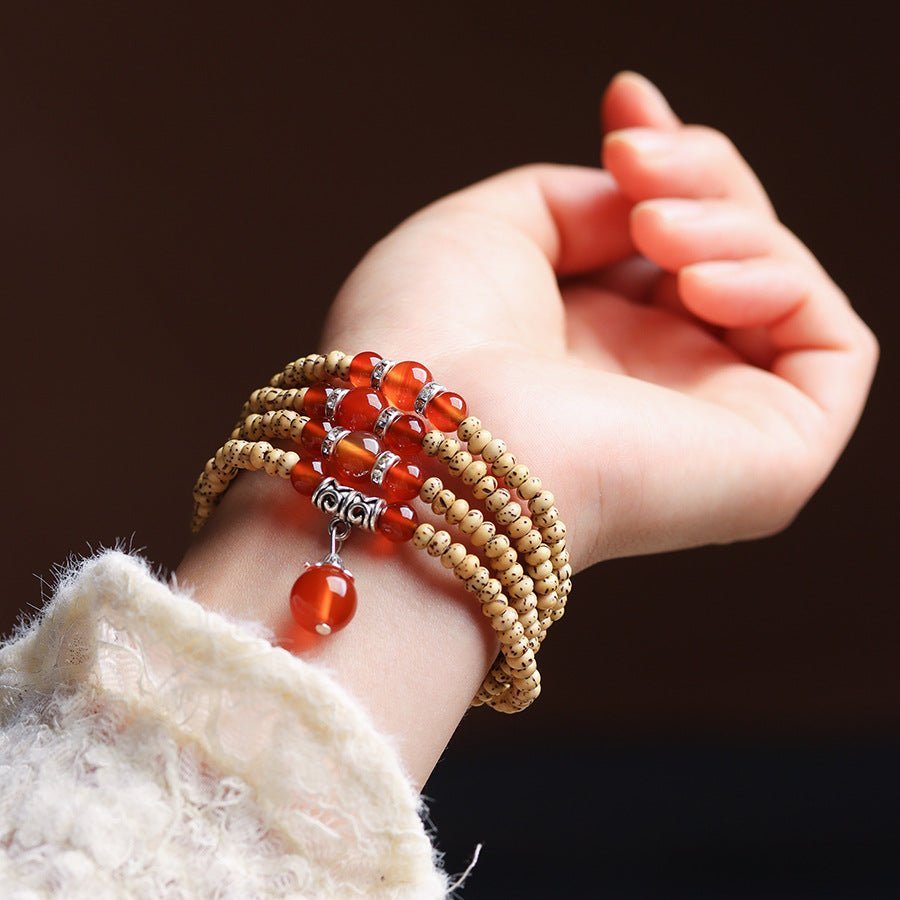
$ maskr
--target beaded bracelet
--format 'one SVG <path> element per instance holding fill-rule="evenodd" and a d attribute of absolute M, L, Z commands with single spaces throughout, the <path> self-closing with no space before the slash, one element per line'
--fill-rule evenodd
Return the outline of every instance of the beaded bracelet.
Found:
<path fill-rule="evenodd" d="M 354 528 L 377 532 L 393 542 L 408 541 L 442 562 L 476 596 L 500 643 L 500 654 L 471 703 L 510 713 L 525 709 L 540 695 L 541 679 L 534 659 L 552 623 L 563 616 L 572 581 L 564 526 L 550 490 L 473 416 L 468 415 L 465 399 L 434 381 L 427 367 L 412 361 L 394 362 L 367 351 L 351 357 L 338 350 L 326 355 L 312 354 L 290 363 L 246 402 L 229 439 L 206 464 L 195 485 L 192 531 L 199 531 L 239 470 L 258 470 L 290 480 L 296 490 L 329 515 L 330 550 L 317 563 L 308 563 L 291 590 L 290 603 L 294 620 L 304 629 L 326 637 L 348 624 L 356 608 L 355 581 L 340 556 L 341 546 Z M 436 458 L 472 497 L 473 502 L 458 496 L 437 477 L 425 477 L 420 455 Z M 419 519 L 410 502 L 418 498 L 457 531 L 459 540 Z M 270 440 L 292 440 L 302 453 L 273 447 Z"/>

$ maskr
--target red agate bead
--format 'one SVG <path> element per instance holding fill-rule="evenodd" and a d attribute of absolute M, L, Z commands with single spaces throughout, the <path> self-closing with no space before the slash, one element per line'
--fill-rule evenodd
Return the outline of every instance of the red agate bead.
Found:
<path fill-rule="evenodd" d="M 308 387 L 303 400 L 303 412 L 308 416 L 320 419 L 325 418 L 329 386 L 322 382 L 318 382 Z"/>
<path fill-rule="evenodd" d="M 412 410 L 416 399 L 423 386 L 432 380 L 432 376 L 429 370 L 420 363 L 412 361 L 401 361 L 392 366 L 385 376 L 381 387 L 388 400 L 394 405 L 403 410 Z"/>
<path fill-rule="evenodd" d="M 463 397 L 457 393 L 450 391 L 441 391 L 427 405 L 425 411 L 426 417 L 440 430 L 446 432 L 455 431 L 458 425 L 467 416 L 467 404 Z"/>
<path fill-rule="evenodd" d="M 424 482 L 424 476 L 421 468 L 415 463 L 400 461 L 386 470 L 381 484 L 383 497 L 390 503 L 413 500 L 417 496 Z"/>
<path fill-rule="evenodd" d="M 312 564 L 301 574 L 292 587 L 290 598 L 291 613 L 298 625 L 308 631 L 324 635 L 330 634 L 344 627 L 351 619 L 356 609 L 357 599 L 353 576 L 347 571 L 335 565 L 327 563 Z"/>
<path fill-rule="evenodd" d="M 353 484 L 368 479 L 376 457 L 383 450 L 383 446 L 377 437 L 373 434 L 361 431 L 352 431 L 340 439 L 335 446 L 331 457 L 337 474 L 340 480 L 348 480 Z"/>
<path fill-rule="evenodd" d="M 424 437 L 428 430 L 428 426 L 423 418 L 413 413 L 403 413 L 393 420 L 385 431 L 384 440 L 385 446 L 390 450 L 401 455 L 414 453 L 418 452 L 421 448 Z"/>
<path fill-rule="evenodd" d="M 320 458 L 302 459 L 291 469 L 291 483 L 298 492 L 305 495 L 311 495 L 325 477 L 329 477 L 328 462 Z"/>
<path fill-rule="evenodd" d="M 390 504 L 385 508 L 378 520 L 377 529 L 384 536 L 393 542 L 403 542 L 411 539 L 418 525 L 418 518 L 414 509 L 406 503 Z"/>
<path fill-rule="evenodd" d="M 374 367 L 382 358 L 379 354 L 369 351 L 365 351 L 355 355 L 351 361 L 348 376 L 350 383 L 356 387 L 367 386 L 371 385 L 371 378 Z"/>
<path fill-rule="evenodd" d="M 332 422 L 310 419 L 303 428 L 299 441 L 300 446 L 308 453 L 314 456 L 320 453 L 323 439 L 333 427 Z"/>
<path fill-rule="evenodd" d="M 379 414 L 387 405 L 384 397 L 378 392 L 369 387 L 357 387 L 352 389 L 344 396 L 339 405 L 336 417 L 337 424 L 352 430 L 368 431 L 373 427 Z"/>

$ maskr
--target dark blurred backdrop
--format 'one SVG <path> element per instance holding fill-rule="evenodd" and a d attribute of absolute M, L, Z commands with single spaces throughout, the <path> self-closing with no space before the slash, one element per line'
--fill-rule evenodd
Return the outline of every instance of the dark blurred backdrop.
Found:
<path fill-rule="evenodd" d="M 485 845 L 464 897 L 767 898 L 898 897 L 900 611 L 896 598 L 896 227 L 896 47 L 885 4 L 708 3 L 401 5 L 248 4 L 235 14 L 216 4 L 5 4 L 0 12 L 0 224 L 6 471 L 4 626 L 42 595 L 38 579 L 69 554 L 125 538 L 171 569 L 186 546 L 191 482 L 247 392 L 289 359 L 312 348 L 329 299 L 361 253 L 400 219 L 436 196 L 509 166 L 538 159 L 594 164 L 598 154 L 597 101 L 618 68 L 635 68 L 658 82 L 682 117 L 726 130 L 755 166 L 784 220 L 814 250 L 882 340 L 883 362 L 861 427 L 831 478 L 788 533 L 764 542 L 608 563 L 580 576 L 564 629 L 542 654 L 547 689 L 534 709 L 517 718 L 472 711 L 425 790 L 450 870 L 463 869 L 477 840 Z M 506 762 L 515 773 L 539 777 L 530 814 L 494 794 L 482 762 L 526 741 L 531 757 Z M 260 310 L 291 299 L 295 328 L 266 329 Z M 602 653 L 582 652 L 586 621 L 602 623 Z M 511 858 L 524 876 L 514 891 L 502 879 Z M 580 683 L 605 686 L 586 708 Z"/>

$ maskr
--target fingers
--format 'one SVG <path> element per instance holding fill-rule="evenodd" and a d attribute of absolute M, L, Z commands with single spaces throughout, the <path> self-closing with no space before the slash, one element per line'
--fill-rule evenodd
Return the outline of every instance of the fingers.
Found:
<path fill-rule="evenodd" d="M 644 127 L 615 131 L 607 135 L 603 147 L 603 163 L 616 179 L 625 194 L 636 202 L 654 197 L 715 198 L 727 199 L 750 208 L 775 215 L 770 201 L 755 174 L 728 138 L 716 130 L 702 126 L 686 126 L 674 131 Z"/>

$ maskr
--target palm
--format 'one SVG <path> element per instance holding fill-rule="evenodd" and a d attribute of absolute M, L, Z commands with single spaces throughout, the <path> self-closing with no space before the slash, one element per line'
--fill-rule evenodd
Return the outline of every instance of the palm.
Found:
<path fill-rule="evenodd" d="M 423 359 L 441 381 L 465 394 L 471 409 L 552 487 L 573 533 L 573 560 L 582 567 L 604 557 L 750 536 L 780 528 L 827 472 L 856 418 L 870 360 L 856 361 L 856 386 L 840 415 L 829 418 L 807 388 L 808 374 L 781 344 L 804 342 L 771 300 L 773 325 L 763 334 L 764 317 L 729 308 L 711 314 L 736 327 L 716 328 L 682 308 L 674 274 L 692 247 L 677 234 L 669 240 L 650 214 L 628 218 L 634 200 L 607 172 L 566 167 L 543 167 L 509 173 L 447 198 L 419 212 L 374 248 L 342 288 L 326 329 L 327 344 L 351 351 L 373 349 L 395 358 Z M 759 217 L 758 231 L 778 235 L 777 252 L 811 277 L 825 278 L 806 249 L 781 231 L 760 188 L 740 169 L 733 191 Z"/>

